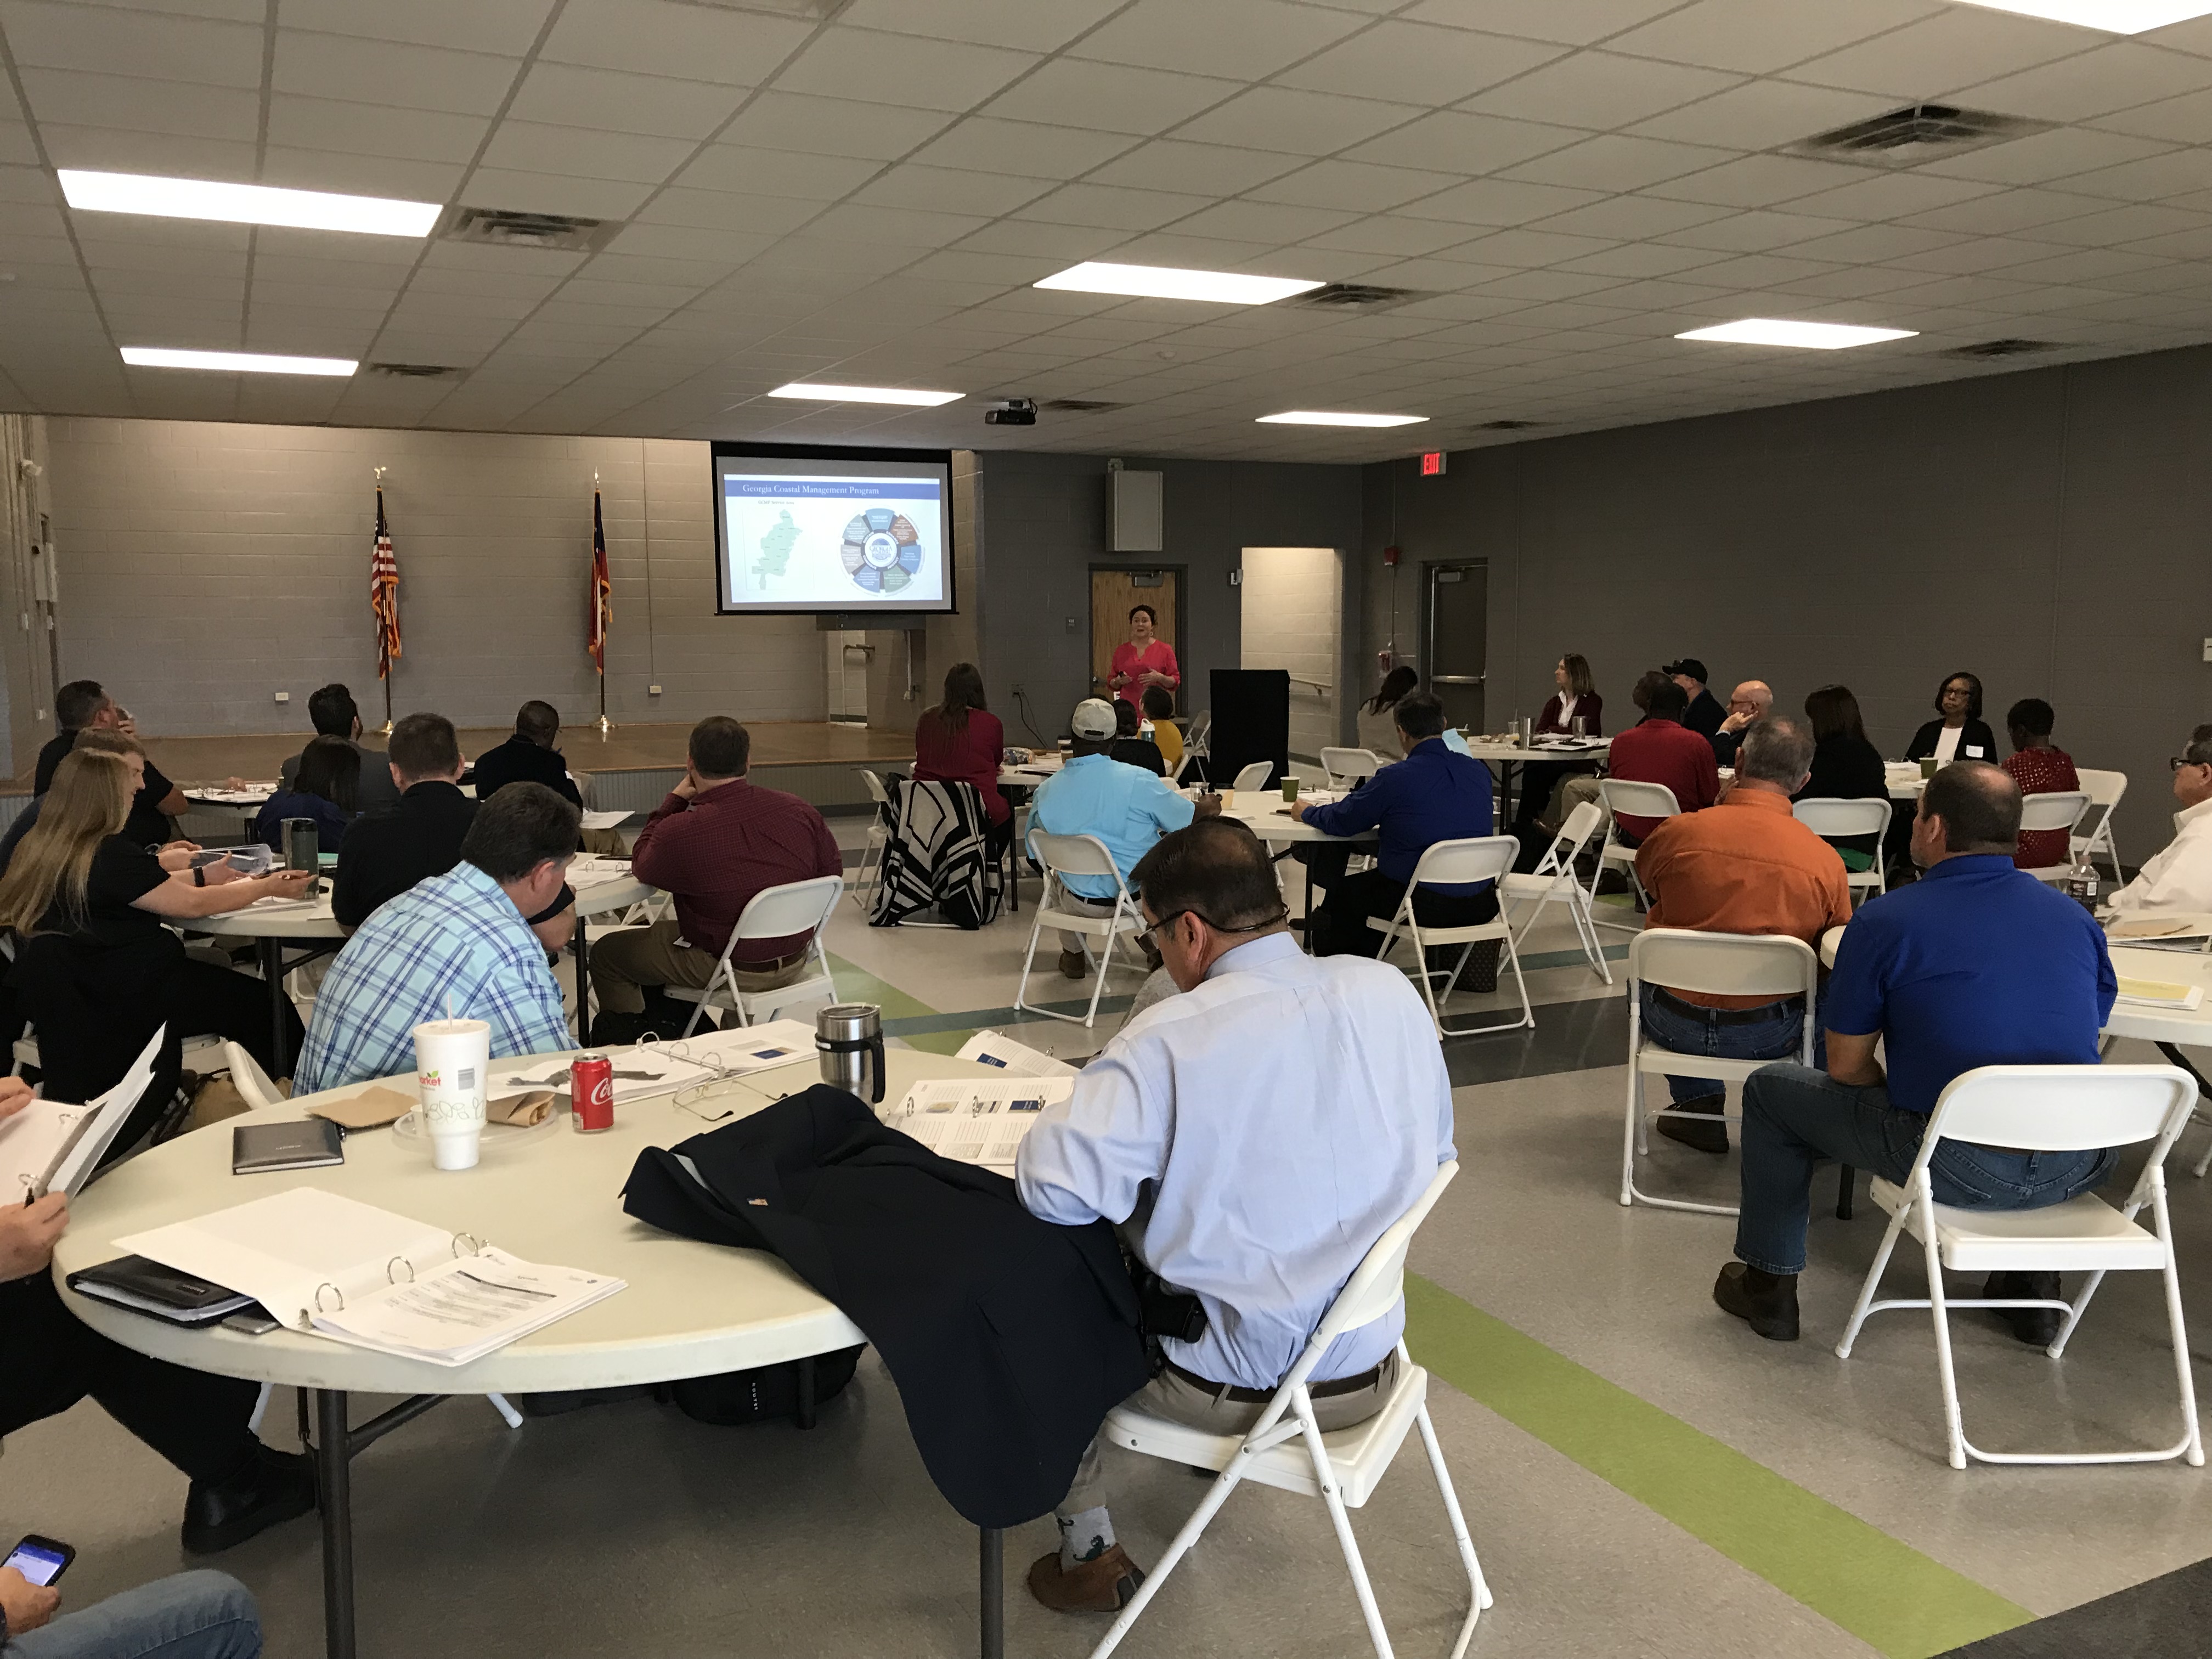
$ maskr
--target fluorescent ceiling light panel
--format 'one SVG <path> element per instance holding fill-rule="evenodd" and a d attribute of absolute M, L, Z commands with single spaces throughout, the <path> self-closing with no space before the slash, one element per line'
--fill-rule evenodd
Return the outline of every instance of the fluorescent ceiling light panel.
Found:
<path fill-rule="evenodd" d="M 954 402 L 964 396 L 962 392 L 805 383 L 789 383 L 769 391 L 769 397 L 831 402 L 852 402 L 933 407 Z"/>
<path fill-rule="evenodd" d="M 354 375 L 358 367 L 357 360 L 283 356 L 251 353 L 163 349 L 128 345 L 119 349 L 125 364 L 141 367 L 341 377 Z"/>
<path fill-rule="evenodd" d="M 61 169 L 57 173 L 70 206 L 80 210 L 419 238 L 428 236 L 441 210 L 440 204 L 196 179 Z"/>
<path fill-rule="evenodd" d="M 1966 3 L 2122 34 L 2137 33 L 2188 19 L 2212 14 L 2212 6 L 2197 0 L 1966 0 Z"/>
<path fill-rule="evenodd" d="M 1753 318 L 1680 333 L 1676 339 L 1831 350 L 1915 337 L 1915 331 L 1782 319 Z"/>
<path fill-rule="evenodd" d="M 1255 423 L 1279 423 L 1348 428 L 1389 428 L 1425 422 L 1430 418 L 1421 416 L 1301 410 L 1291 410 L 1255 418 Z"/>
<path fill-rule="evenodd" d="M 1087 261 L 1033 284 L 1038 289 L 1244 305 L 1262 305 L 1324 286 L 1320 281 Z"/>

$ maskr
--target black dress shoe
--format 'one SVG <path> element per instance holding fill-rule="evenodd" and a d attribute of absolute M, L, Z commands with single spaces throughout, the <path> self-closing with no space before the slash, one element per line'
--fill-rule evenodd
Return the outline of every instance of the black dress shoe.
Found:
<path fill-rule="evenodd" d="M 603 1012 L 593 1020 L 588 1040 L 590 1046 L 601 1048 L 629 1047 L 635 1042 L 647 1026 L 647 1014 Z"/>
<path fill-rule="evenodd" d="M 2057 1309 L 2028 1308 L 1990 1309 L 2023 1344 L 2046 1348 L 2056 1340 L 2066 1316 Z M 1981 1292 L 1985 1299 L 2060 1298 L 2061 1292 L 2057 1273 L 1991 1272 Z"/>
<path fill-rule="evenodd" d="M 1704 1122 L 1687 1117 L 1660 1115 L 1654 1120 L 1658 1132 L 1665 1137 L 1703 1152 L 1718 1155 L 1728 1152 L 1729 1140 L 1725 1121 Z M 1715 1095 L 1675 1104 L 1673 1110 L 1718 1119 L 1725 1108 L 1725 1095 Z"/>
<path fill-rule="evenodd" d="M 1796 1275 L 1773 1275 L 1733 1261 L 1722 1268 L 1713 1289 L 1713 1299 L 1723 1311 L 1746 1321 L 1756 1334 L 1777 1341 L 1796 1341 L 1799 1335 L 1799 1314 L 1796 1294 Z"/>
<path fill-rule="evenodd" d="M 283 1454 L 258 1444 L 253 1460 L 237 1477 L 221 1482 L 194 1481 L 189 1490 L 182 1531 L 182 1547 L 187 1553 L 205 1554 L 230 1549 L 271 1526 L 309 1512 L 316 1507 L 316 1488 L 311 1460 L 305 1454 Z"/>

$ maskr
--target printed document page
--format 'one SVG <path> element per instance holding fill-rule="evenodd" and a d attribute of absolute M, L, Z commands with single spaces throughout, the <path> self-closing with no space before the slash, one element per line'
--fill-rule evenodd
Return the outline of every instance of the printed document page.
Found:
<path fill-rule="evenodd" d="M 898 1104 L 884 1113 L 884 1121 L 945 1158 L 1011 1170 L 1021 1141 L 1045 1107 L 1072 1097 L 1073 1078 L 1016 1079 L 927 1079 L 914 1085 Z"/>

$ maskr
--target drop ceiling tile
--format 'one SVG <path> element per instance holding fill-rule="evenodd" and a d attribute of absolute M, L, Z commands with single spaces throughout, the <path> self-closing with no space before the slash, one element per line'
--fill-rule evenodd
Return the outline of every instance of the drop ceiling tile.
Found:
<path fill-rule="evenodd" d="M 1130 149 L 1139 140 L 1127 135 L 970 116 L 960 121 L 907 159 L 913 162 L 951 168 L 1062 179 L 1077 177 Z"/>
<path fill-rule="evenodd" d="M 714 134 L 747 95 L 744 89 L 700 82 L 541 61 L 532 65 L 507 114 L 509 118 L 591 128 L 599 131 L 700 140 Z"/>
<path fill-rule="evenodd" d="M 1617 191 L 1639 189 L 1733 159 L 1734 153 L 1711 147 L 1688 145 L 1620 135 L 1604 135 L 1511 168 L 1505 176 L 1513 179 Z"/>
<path fill-rule="evenodd" d="M 1820 216 L 1875 222 L 1924 213 L 1997 193 L 1997 187 L 1974 182 L 1907 173 L 1875 176 L 1799 198 L 1789 203 L 1792 210 Z"/>
<path fill-rule="evenodd" d="M 1499 231 L 1464 243 L 1452 252 L 1452 257 L 1473 262 L 1521 268 L 1539 268 L 1605 252 L 1618 244 L 1599 238 L 1573 235 L 1524 227 Z"/>
<path fill-rule="evenodd" d="M 1124 240 L 1126 233 L 1115 228 L 1040 223 L 1008 220 L 988 225 L 961 240 L 959 247 L 981 252 L 1024 255 L 1053 260 L 1055 268 L 1099 257 Z"/>
<path fill-rule="evenodd" d="M 1031 201 L 1052 187 L 1052 180 L 907 164 L 891 168 L 864 186 L 854 198 L 854 202 L 995 217 Z"/>
<path fill-rule="evenodd" d="M 1278 83 L 1302 88 L 1431 106 L 1449 104 L 1559 57 L 1564 49 L 1557 46 L 1391 20 L 1375 26 L 1279 75 Z"/>
<path fill-rule="evenodd" d="M 2094 118 L 2157 100 L 2212 88 L 2212 60 L 2189 57 L 2128 40 L 2119 40 L 2021 73 L 1962 89 L 1959 98 L 1976 106 L 2034 118 L 2071 122 Z"/>
<path fill-rule="evenodd" d="M 1889 100 L 1865 94 L 1767 79 L 1750 82 L 1634 125 L 1628 130 L 1638 135 L 1753 151 L 1789 144 L 1816 133 L 1878 115 L 1889 106 Z"/>
<path fill-rule="evenodd" d="M 1249 149 L 1166 139 L 1147 142 L 1089 174 L 1086 182 L 1230 195 L 1297 170 L 1299 160 L 1276 151 Z"/>
<path fill-rule="evenodd" d="M 1279 246 L 1297 242 L 1351 222 L 1358 215 L 1340 210 L 1275 204 L 1247 199 L 1213 204 L 1174 223 L 1176 234 L 1218 237 Z"/>
<path fill-rule="evenodd" d="M 479 163 L 483 168 L 567 175 L 583 179 L 658 185 L 692 157 L 697 147 L 692 141 L 637 134 L 593 131 L 577 127 L 550 126 L 509 118 L 500 123 Z"/>
<path fill-rule="evenodd" d="M 2212 143 L 2212 91 L 2168 99 L 2097 118 L 2094 124 L 2099 128 L 2151 138 L 2185 143 Z"/>
<path fill-rule="evenodd" d="M 466 171 L 461 163 L 416 161 L 334 149 L 301 149 L 271 145 L 264 155 L 259 181 L 273 185 L 437 203 L 446 203 L 458 188 Z"/>
<path fill-rule="evenodd" d="M 1474 225 L 1512 225 L 1540 219 L 1607 199 L 1604 192 L 1522 183 L 1500 179 L 1483 179 L 1407 204 L 1398 210 L 1403 216 Z"/>
<path fill-rule="evenodd" d="M 1422 112 L 1411 106 L 1273 87 L 1249 89 L 1179 128 L 1176 137 L 1310 155 L 1327 155 L 1410 121 Z"/>
<path fill-rule="evenodd" d="M 1541 228 L 1573 234 L 1602 236 L 1620 240 L 1640 240 L 1727 216 L 1727 210 L 1704 204 L 1664 200 L 1648 195 L 1621 195 L 1571 210 L 1543 221 Z"/>
<path fill-rule="evenodd" d="M 1386 210 L 1459 184 L 1456 175 L 1340 161 L 1319 162 L 1245 192 L 1250 199 L 1369 213 Z"/>
<path fill-rule="evenodd" d="M 2212 188 L 2212 149 L 2177 149 L 2158 155 L 2067 177 L 2064 188 L 2087 195 L 2133 201 L 2155 201 Z"/>
<path fill-rule="evenodd" d="M 2074 175 L 2166 153 L 2170 148 L 2162 142 L 2081 127 L 2060 127 L 1929 165 L 1926 170 L 1934 174 L 2017 185 L 2068 181 L 2066 187 L 2072 190 Z"/>
<path fill-rule="evenodd" d="M 841 22 L 853 26 L 1037 52 L 1053 52 L 1116 10 L 1125 0 L 854 0 L 836 15 Z"/>
<path fill-rule="evenodd" d="M 513 87 L 520 67 L 518 60 L 489 55 L 278 29 L 271 83 L 275 91 L 345 100 L 361 100 L 364 96 L 404 109 L 425 109 L 486 116 L 496 112 Z"/>
<path fill-rule="evenodd" d="M 295 149 L 351 151 L 365 155 L 464 164 L 474 157 L 489 125 L 483 117 L 419 111 L 396 117 L 391 110 L 374 104 L 279 94 L 271 96 L 268 116 L 268 142 L 272 145 Z"/>
<path fill-rule="evenodd" d="M 1072 56 L 1157 69 L 1168 69 L 1248 80 L 1261 79 L 1328 46 L 1364 25 L 1357 15 L 1272 0 L 1210 0 L 1194 6 L 1183 0 L 1135 0 L 1133 4 L 1066 48 Z"/>
<path fill-rule="evenodd" d="M 1745 208 L 1761 207 L 1810 195 L 1816 191 L 1862 183 L 1872 176 L 1866 168 L 1790 155 L 1757 155 L 1744 156 L 1694 173 L 1651 186 L 1651 195 L 1692 202 Z"/>
<path fill-rule="evenodd" d="M 716 144 L 710 147 L 672 181 L 684 188 L 735 191 L 755 195 L 787 196 L 824 202 L 843 197 L 882 170 L 880 163 L 869 160 Z"/>
<path fill-rule="evenodd" d="M 945 129 L 951 119 L 942 110 L 911 108 L 772 90 L 760 94 L 720 136 L 720 142 L 777 149 L 885 160 L 902 157 Z"/>
<path fill-rule="evenodd" d="M 1664 233 L 1654 239 L 1662 244 L 1728 252 L 1762 252 L 1852 228 L 1845 222 L 1800 214 L 1761 210 L 1747 212 L 1678 231 Z"/>
<path fill-rule="evenodd" d="M 25 67 L 71 70 L 258 90 L 261 81 L 262 29 L 256 26 L 83 5 L 52 3 L 52 0 L 10 0 L 0 8 L 0 24 L 16 64 Z"/>
<path fill-rule="evenodd" d="M 1058 59 L 1048 62 L 990 103 L 982 113 L 1004 119 L 1145 135 L 1156 134 L 1230 96 L 1238 88 L 1235 82 L 1125 66 Z"/>
<path fill-rule="evenodd" d="M 1467 240 L 1467 228 L 1463 224 L 1440 221 L 1428 221 L 1391 215 L 1376 215 L 1306 240 L 1307 247 L 1405 258 L 1431 253 Z"/>
<path fill-rule="evenodd" d="M 525 170 L 480 167 L 471 174 L 461 196 L 465 205 L 489 209 L 556 214 L 605 220 L 625 220 L 641 206 L 651 192 L 648 184 L 591 179 Z"/>
<path fill-rule="evenodd" d="M 568 0 L 539 56 L 545 60 L 737 86 L 755 86 L 807 39 L 813 30 L 810 23 L 669 0 Z"/>
<path fill-rule="evenodd" d="M 1154 229 L 1212 204 L 1209 198 L 1195 195 L 1079 184 L 1066 185 L 1021 210 L 1013 216 L 1018 219 L 1136 230 Z"/>
<path fill-rule="evenodd" d="M 745 194 L 740 191 L 663 188 L 635 216 L 634 222 L 717 231 L 776 235 L 798 228 L 821 211 L 823 204 L 820 200 Z"/>
<path fill-rule="evenodd" d="M 1933 15 L 1876 38 L 1797 65 L 1790 71 L 1789 79 L 1902 97 L 1933 98 L 2078 53 L 2097 37 L 2069 26 L 2007 14 L 1977 6 L 1947 6 Z"/>
<path fill-rule="evenodd" d="M 1737 76 L 1626 57 L 1607 52 L 1578 52 L 1462 101 L 1457 107 L 1474 112 L 1607 131 L 1716 94 L 1736 83 Z"/>
<path fill-rule="evenodd" d="M 2097 198 L 2057 191 L 2020 188 L 1988 195 L 1960 204 L 1907 216 L 1905 222 L 1917 226 L 1969 234 L 2025 234 L 2040 237 L 2047 227 L 2100 210 Z"/>
<path fill-rule="evenodd" d="M 251 138 L 205 138 L 46 121 L 39 126 L 48 161 L 53 167 L 216 179 L 251 179 L 253 174 L 258 148 Z M 55 188 L 50 174 L 46 180 L 49 192 Z"/>
<path fill-rule="evenodd" d="M 1926 0 L 1864 0 L 1843 7 L 1826 0 L 1699 0 L 1610 40 L 1607 46 L 1616 51 L 1745 73 L 1767 73 L 1856 43 L 1929 15 Z"/>
<path fill-rule="evenodd" d="M 1894 223 L 1856 225 L 1829 235 L 1814 237 L 1790 244 L 1787 252 L 1793 257 L 1816 260 L 1869 264 L 1909 258 L 1952 246 L 1958 239 L 1944 233 Z"/>
<path fill-rule="evenodd" d="M 1403 15 L 1419 21 L 1570 45 L 1586 45 L 1625 31 L 1676 7 L 1680 0 L 1423 0 Z"/>
<path fill-rule="evenodd" d="M 1719 261 L 1726 256 L 1715 251 L 1668 246 L 1654 242 L 1636 241 L 1566 262 L 1559 269 L 1626 278 L 1662 277 Z M 1620 304 L 1643 302 L 1621 296 L 1621 290 L 1614 290 Z"/>
<path fill-rule="evenodd" d="M 1578 143 L 1589 136 L 1581 130 L 1455 112 L 1434 112 L 1422 116 L 1382 137 L 1357 146 L 1348 153 L 1352 160 L 1480 176 Z"/>
<path fill-rule="evenodd" d="M 2038 239 L 2087 247 L 2110 246 L 2212 228 L 2212 214 L 2179 211 L 2164 206 L 2136 205 L 2094 213 L 2041 228 Z M 2144 251 L 2160 252 L 2155 246 Z"/>
<path fill-rule="evenodd" d="M 836 26 L 820 35 L 775 77 L 777 90 L 834 98 L 877 88 L 896 88 L 895 98 L 883 100 L 893 110 L 921 108 L 958 112 L 974 108 L 1040 61 L 1036 55 L 966 43 L 935 40 Z"/>
<path fill-rule="evenodd" d="M 149 81 L 126 76 L 26 68 L 20 71 L 24 94 L 34 120 L 125 131 L 252 143 L 258 126 L 259 98 L 255 91 Z"/>
<path fill-rule="evenodd" d="M 868 244 L 878 249 L 879 260 L 886 270 L 899 267 L 932 247 L 943 246 L 979 228 L 988 221 L 983 216 L 848 202 L 832 207 L 807 227 L 808 236 Z"/>

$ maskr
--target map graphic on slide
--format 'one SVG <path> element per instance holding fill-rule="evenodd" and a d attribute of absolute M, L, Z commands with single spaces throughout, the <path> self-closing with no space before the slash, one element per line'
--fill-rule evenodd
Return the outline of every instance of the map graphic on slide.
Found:
<path fill-rule="evenodd" d="M 870 592 L 897 592 L 908 587 L 921 562 L 916 528 L 906 516 L 879 507 L 855 515 L 846 526 L 841 554 L 845 568 L 857 586 Z"/>
<path fill-rule="evenodd" d="M 752 568 L 763 592 L 767 590 L 769 575 L 781 576 L 786 574 L 793 548 L 802 534 L 787 509 L 780 513 L 780 522 L 759 539 L 761 558 Z"/>

